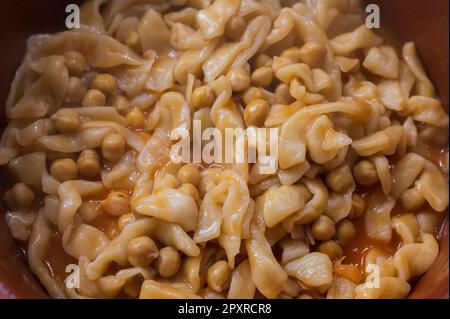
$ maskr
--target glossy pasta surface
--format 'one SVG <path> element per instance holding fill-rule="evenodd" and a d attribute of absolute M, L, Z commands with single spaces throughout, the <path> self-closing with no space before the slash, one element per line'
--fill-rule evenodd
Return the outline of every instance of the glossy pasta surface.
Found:
<path fill-rule="evenodd" d="M 26 55 L 15 77 L 6 105 L 8 124 L 0 139 L 0 164 L 9 170 L 12 182 L 4 197 L 7 208 L 6 219 L 13 238 L 25 244 L 29 266 L 52 298 L 345 298 L 407 298 L 414 281 L 429 269 L 439 254 L 439 234 L 449 206 L 449 118 L 411 42 L 398 46 L 387 42 L 378 31 L 365 27 L 365 13 L 358 0 L 213 0 L 88 0 L 81 7 L 82 28 L 49 35 L 36 35 L 29 39 Z M 258 153 L 256 164 L 247 159 L 239 163 L 235 155 L 230 163 L 174 163 L 171 151 L 178 140 L 171 138 L 173 130 L 182 129 L 192 133 L 194 120 L 201 123 L 201 133 L 213 128 L 223 133 L 228 129 L 268 128 L 278 130 L 276 171 L 262 174 L 263 154 Z"/>

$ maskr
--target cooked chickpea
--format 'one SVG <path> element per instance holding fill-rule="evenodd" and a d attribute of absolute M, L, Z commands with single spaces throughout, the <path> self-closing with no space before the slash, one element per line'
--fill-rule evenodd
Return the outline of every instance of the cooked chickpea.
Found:
<path fill-rule="evenodd" d="M 327 53 L 326 47 L 322 44 L 316 41 L 312 41 L 307 43 L 301 48 L 299 53 L 300 60 L 307 64 L 312 68 L 319 68 L 324 64 Z"/>
<path fill-rule="evenodd" d="M 267 97 L 262 90 L 256 87 L 251 87 L 244 93 L 243 98 L 246 105 L 250 104 L 252 101 L 258 99 L 267 100 Z"/>
<path fill-rule="evenodd" d="M 343 251 L 340 245 L 335 242 L 335 241 L 330 240 L 320 244 L 318 248 L 318 251 L 329 256 L 331 260 L 333 260 L 337 259 L 343 255 Z"/>
<path fill-rule="evenodd" d="M 325 215 L 321 215 L 316 219 L 312 225 L 311 229 L 311 233 L 314 239 L 325 241 L 331 239 L 336 233 L 335 224 L 332 219 Z"/>
<path fill-rule="evenodd" d="M 82 218 L 83 222 L 90 222 L 99 217 L 102 212 L 102 208 L 99 204 L 99 203 L 91 201 L 86 201 L 88 202 L 83 202 L 79 208 L 78 207 L 78 212 Z"/>
<path fill-rule="evenodd" d="M 232 271 L 229 266 L 227 261 L 222 260 L 218 261 L 209 267 L 207 271 L 207 283 L 209 288 L 218 293 L 228 289 L 230 285 Z"/>
<path fill-rule="evenodd" d="M 335 239 L 338 244 L 342 246 L 345 246 L 352 241 L 356 234 L 356 230 L 352 222 L 346 219 L 344 219 L 337 224 L 336 231 Z"/>
<path fill-rule="evenodd" d="M 352 196 L 352 207 L 350 212 L 349 217 L 350 218 L 354 219 L 359 217 L 364 213 L 365 209 L 365 202 L 361 195 L 357 194 L 358 193 L 353 193 Z"/>
<path fill-rule="evenodd" d="M 118 83 L 117 85 L 117 80 L 114 76 L 104 73 L 106 74 L 98 74 L 94 79 L 92 83 L 92 88 L 101 91 L 106 95 L 112 95 L 117 89 Z"/>
<path fill-rule="evenodd" d="M 374 164 L 368 160 L 363 160 L 359 162 L 353 167 L 353 175 L 355 179 L 358 184 L 366 186 L 370 186 L 373 185 L 379 181 L 378 172 L 377 174 L 376 168 Z"/>
<path fill-rule="evenodd" d="M 101 202 L 102 207 L 105 211 L 111 215 L 116 216 L 121 216 L 130 212 L 130 197 L 128 193 L 121 191 L 113 191 L 108 195 L 106 199 Z"/>
<path fill-rule="evenodd" d="M 254 65 L 253 65 L 255 69 L 258 69 L 262 67 L 272 67 L 273 61 L 273 59 L 269 56 L 265 54 L 260 54 L 255 60 Z"/>
<path fill-rule="evenodd" d="M 299 63 L 301 60 L 301 49 L 296 47 L 292 47 L 288 49 L 287 49 L 282 52 L 280 56 L 288 59 L 293 63 Z"/>
<path fill-rule="evenodd" d="M 138 267 L 148 267 L 157 257 L 158 259 L 159 253 L 158 248 L 152 239 L 146 236 L 143 236 L 132 239 L 129 243 L 127 249 L 128 255 L 128 259 L 131 265 Z"/>
<path fill-rule="evenodd" d="M 78 77 L 70 77 L 67 85 L 67 89 L 65 98 L 64 102 L 69 104 L 73 104 L 80 105 L 87 91 L 86 87 Z"/>
<path fill-rule="evenodd" d="M 130 111 L 129 112 L 127 115 L 128 124 L 133 128 L 136 129 L 143 128 L 145 125 L 145 116 L 143 111 L 138 108 L 135 107 Z"/>
<path fill-rule="evenodd" d="M 353 179 L 351 171 L 349 167 L 345 165 L 335 169 L 329 172 L 326 176 L 326 183 L 334 192 L 339 193 L 345 193 L 353 184 Z"/>
<path fill-rule="evenodd" d="M 270 86 L 273 80 L 274 75 L 271 67 L 262 67 L 260 68 L 255 70 L 251 76 L 252 83 L 256 86 L 259 86 L 264 88 Z"/>
<path fill-rule="evenodd" d="M 35 195 L 33 191 L 30 187 L 23 183 L 17 183 L 10 189 L 5 193 L 5 200 L 9 206 L 9 207 L 13 209 L 17 209 L 21 210 L 30 208 L 33 203 L 35 199 Z"/>
<path fill-rule="evenodd" d="M 68 133 L 76 131 L 80 128 L 81 122 L 79 114 L 75 111 L 69 108 L 63 108 L 58 110 L 55 114 L 51 116 L 54 125 L 57 130 L 62 133 Z"/>
<path fill-rule="evenodd" d="M 80 172 L 81 176 L 89 178 L 95 178 L 99 176 L 101 171 L 101 161 L 99 155 L 93 150 L 84 150 L 80 155 L 77 162 L 78 168 L 79 173 Z"/>
<path fill-rule="evenodd" d="M 225 35 L 229 38 L 234 40 L 238 40 L 244 32 L 246 27 L 246 23 L 244 19 L 240 16 L 236 15 L 232 17 L 231 17 L 227 23 L 225 27 Z"/>
<path fill-rule="evenodd" d="M 270 107 L 267 101 L 260 99 L 256 99 L 246 106 L 243 115 L 246 126 L 255 126 L 259 127 L 263 125 L 270 111 Z"/>
<path fill-rule="evenodd" d="M 106 97 L 104 93 L 96 89 L 92 89 L 88 91 L 87 92 L 82 101 L 82 102 L 81 106 L 86 107 L 105 106 L 106 102 Z"/>
<path fill-rule="evenodd" d="M 69 51 L 64 54 L 65 59 L 65 63 L 70 73 L 77 76 L 81 75 L 85 72 L 88 71 L 89 67 L 86 60 L 82 54 L 76 51 Z"/>
<path fill-rule="evenodd" d="M 114 102 L 114 106 L 118 113 L 125 115 L 127 114 L 130 108 L 130 103 L 126 97 L 122 96 L 118 96 L 115 100 Z"/>
<path fill-rule="evenodd" d="M 135 221 L 136 219 L 135 215 L 132 213 L 128 213 L 119 217 L 119 219 L 117 223 L 117 227 L 119 231 L 122 231 L 124 227 L 130 223 Z"/>
<path fill-rule="evenodd" d="M 401 196 L 401 201 L 403 208 L 404 208 L 409 211 L 413 211 L 418 209 L 425 203 L 425 199 L 421 193 L 417 188 L 413 188 L 405 191 Z"/>
<path fill-rule="evenodd" d="M 189 183 L 185 183 L 180 186 L 179 191 L 180 191 L 190 196 L 197 202 L 200 200 L 200 195 L 198 190 L 193 184 Z"/>
<path fill-rule="evenodd" d="M 201 180 L 201 176 L 199 171 L 197 167 L 195 165 L 191 164 L 186 164 L 179 170 L 177 176 L 179 180 L 183 183 L 190 183 L 194 185 L 198 186 Z"/>
<path fill-rule="evenodd" d="M 126 40 L 126 45 L 135 50 L 138 50 L 140 47 L 140 39 L 138 33 L 135 31 L 134 31 L 130 33 Z"/>
<path fill-rule="evenodd" d="M 251 81 L 250 74 L 242 68 L 234 68 L 227 74 L 227 78 L 230 82 L 232 87 L 233 92 L 242 92 L 246 90 L 250 87 Z"/>
<path fill-rule="evenodd" d="M 71 180 L 76 180 L 78 175 L 77 165 L 75 161 L 71 159 L 58 159 L 53 162 L 50 168 L 50 172 L 51 176 L 58 180 L 59 182 L 63 182 Z"/>
<path fill-rule="evenodd" d="M 113 133 L 106 136 L 102 143 L 101 148 L 103 157 L 108 161 L 113 162 L 117 162 L 122 157 L 125 152 L 126 144 L 125 140 L 122 135 L 117 133 Z"/>
<path fill-rule="evenodd" d="M 211 107 L 213 104 L 216 98 L 214 93 L 210 87 L 208 86 L 201 86 L 196 89 L 195 90 L 192 95 L 192 105 L 195 110 Z"/>
<path fill-rule="evenodd" d="M 180 256 L 178 252 L 175 248 L 171 247 L 165 247 L 160 250 L 159 255 L 156 261 L 156 269 L 161 277 L 165 278 L 169 278 L 173 276 L 179 269 L 181 265 L 181 260 Z"/>

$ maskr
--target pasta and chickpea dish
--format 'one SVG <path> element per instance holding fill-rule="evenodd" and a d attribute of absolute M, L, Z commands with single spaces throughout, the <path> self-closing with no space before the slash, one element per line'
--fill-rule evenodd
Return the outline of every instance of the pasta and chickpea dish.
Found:
<path fill-rule="evenodd" d="M 213 0 L 89 0 L 81 8 L 81 27 L 52 35 L 36 35 L 29 39 L 24 60 L 17 72 L 5 107 L 8 121 L 0 142 L 0 165 L 5 166 L 12 182 L 4 197 L 7 208 L 5 217 L 13 237 L 24 244 L 30 268 L 53 298 L 406 298 L 417 278 L 429 269 L 439 254 L 439 237 L 449 202 L 448 174 L 449 166 L 448 140 L 449 118 L 418 57 L 414 44 L 395 45 L 365 25 L 365 14 L 358 0 Z M 171 131 L 179 127 L 192 128 L 192 120 L 201 121 L 201 128 L 278 128 L 278 169 L 272 174 L 261 174 L 258 163 L 177 164 L 170 160 Z M 77 265 L 78 285 L 67 285 L 68 265 Z M 373 282 L 374 266 L 379 278 Z"/>

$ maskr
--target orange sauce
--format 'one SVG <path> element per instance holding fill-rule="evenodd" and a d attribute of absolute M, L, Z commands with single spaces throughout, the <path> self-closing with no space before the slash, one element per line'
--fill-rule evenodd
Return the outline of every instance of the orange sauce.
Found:
<path fill-rule="evenodd" d="M 60 282 L 64 282 L 68 274 L 66 270 L 67 265 L 72 264 L 78 264 L 76 260 L 65 252 L 62 246 L 62 239 L 60 234 L 57 232 L 52 235 L 49 247 L 51 247 L 48 251 L 48 253 L 45 259 L 45 263 L 49 269 L 52 276 Z"/>

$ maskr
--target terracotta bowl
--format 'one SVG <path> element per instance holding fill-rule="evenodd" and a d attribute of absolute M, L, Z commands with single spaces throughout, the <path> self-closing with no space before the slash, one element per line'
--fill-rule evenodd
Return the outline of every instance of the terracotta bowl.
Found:
<path fill-rule="evenodd" d="M 373 0 L 367 2 L 380 4 L 383 23 L 383 27 L 391 31 L 395 38 L 402 42 L 413 41 L 417 44 L 418 49 L 425 66 L 448 110 L 448 87 L 449 31 L 448 18 L 449 4 L 448 0 L 394 0 Z M 11 81 L 25 51 L 26 40 L 30 35 L 38 33 L 55 32 L 64 29 L 65 13 L 65 6 L 70 3 L 81 2 L 72 0 L 43 0 L 39 1 L 27 0 L 13 1 L 0 1 L 0 41 L 2 45 L 0 64 L 2 72 L 0 79 L 0 101 L 5 101 Z M 11 237 L 4 220 L 3 210 L 0 206 L 0 298 L 45 298 L 49 297 L 29 270 L 23 253 Z M 441 239 L 440 255 L 433 266 L 421 279 L 415 287 L 410 298 L 449 298 L 449 251 L 448 218 Z M 3 187 L 7 184 L 5 171 L 0 169 L 0 194 Z M 0 113 L 0 126 L 4 127 L 4 112 L 2 107 Z"/>

